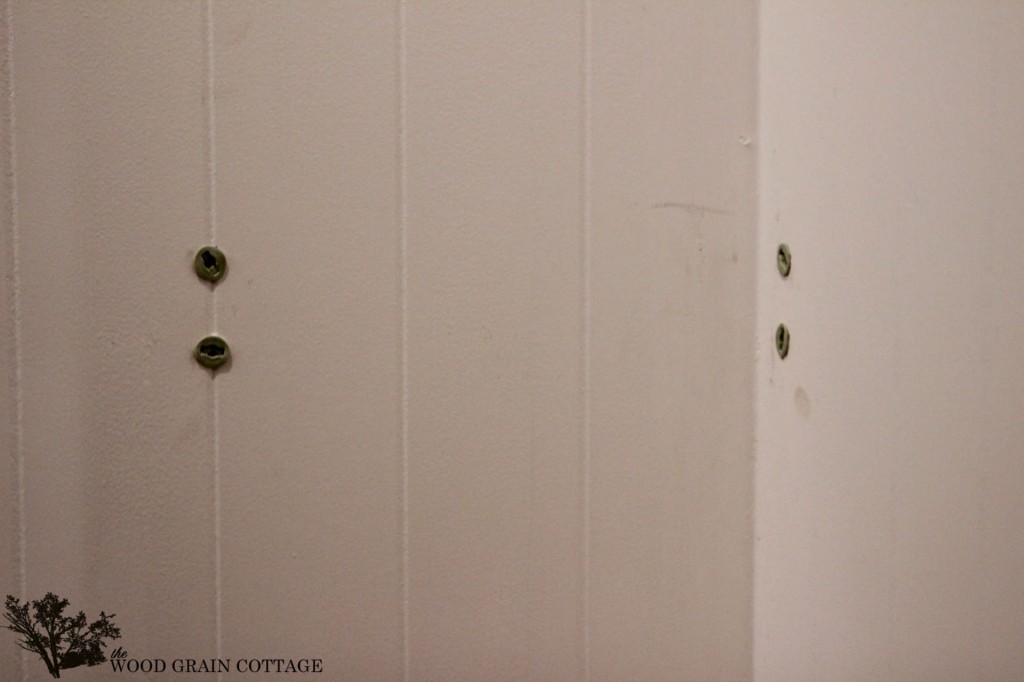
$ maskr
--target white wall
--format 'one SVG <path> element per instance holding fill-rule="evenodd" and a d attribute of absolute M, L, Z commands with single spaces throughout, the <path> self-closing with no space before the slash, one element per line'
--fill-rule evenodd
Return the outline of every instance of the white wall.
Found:
<path fill-rule="evenodd" d="M 747 2 L 330 2 L 11 0 L 3 6 L 2 97 L 0 401 L 0 591 L 35 598 L 52 589 L 89 614 L 114 610 L 132 656 L 319 656 L 335 678 L 427 680 L 1002 680 L 1020 677 L 1024 513 L 1021 256 L 1023 10 L 1013 3 Z M 213 377 L 190 359 L 192 345 L 213 330 L 230 340 L 236 361 Z M 195 248 L 213 241 L 229 254 L 230 274 L 213 290 L 190 272 Z M 39 661 L 19 657 L 10 632 L 0 638 L 0 679 L 47 679 Z M 778 360 L 771 337 L 780 320 L 794 333 L 789 358 Z M 780 240 L 792 246 L 794 273 L 783 281 L 773 265 Z M 103 670 L 76 671 L 75 679 L 104 679 Z"/>
<path fill-rule="evenodd" d="M 115 613 L 134 650 L 167 656 L 179 651 L 208 651 L 215 634 L 214 534 L 211 381 L 190 364 L 190 349 L 209 322 L 209 294 L 187 270 L 193 248 L 207 239 L 206 116 L 203 105 L 204 59 L 202 6 L 190 3 L 92 3 L 12 2 L 4 7 L 7 55 L 4 90 L 6 206 L 4 217 L 5 346 L 3 592 L 37 599 L 53 590 L 93 617 L 101 610 Z M 19 680 L 13 633 L 5 631 L 0 646 L 0 677 Z M 39 660 L 29 661 L 29 679 L 49 679 Z"/>
<path fill-rule="evenodd" d="M 772 2 L 760 4 L 760 222 L 759 327 L 755 677 L 763 682 L 813 680 L 1012 680 L 1024 675 L 1024 506 L 1024 354 L 1024 252 L 1021 248 L 1024 177 L 1024 90 L 1024 6 L 1018 3 Z M 771 345 L 772 329 L 782 320 L 792 329 L 791 355 L 779 362 Z M 788 242 L 795 258 L 791 278 L 783 282 L 773 264 L 778 242 Z"/>
<path fill-rule="evenodd" d="M 4 278 L 4 458 L 1 588 L 33 598 L 53 589 L 89 613 L 115 610 L 132 656 L 319 656 L 334 679 L 488 680 L 740 680 L 751 675 L 755 157 L 756 7 L 750 3 L 506 2 L 50 2 L 11 0 L 3 11 L 12 38 L 5 67 Z M 213 330 L 231 341 L 235 362 L 213 378 L 189 357 L 194 342 Z M 228 253 L 230 273 L 213 291 L 190 272 L 193 252 L 212 240 Z M 0 666 L 20 670 L 11 641 L 0 643 Z M 40 662 L 26 658 L 26 678 L 44 679 Z M 102 679 L 103 672 L 78 670 L 75 679 Z"/>

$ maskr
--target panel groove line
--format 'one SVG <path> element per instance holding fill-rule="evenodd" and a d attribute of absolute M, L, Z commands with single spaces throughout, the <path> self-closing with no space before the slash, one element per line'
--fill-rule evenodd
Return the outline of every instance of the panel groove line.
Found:
<path fill-rule="evenodd" d="M 408 180 L 407 157 L 407 112 L 406 19 L 407 13 L 406 0 L 398 0 L 396 29 L 397 71 L 398 174 L 397 185 L 400 245 L 399 249 L 400 347 L 399 367 L 400 381 L 401 499 L 402 623 L 402 661 L 403 681 L 409 682 L 411 671 L 410 618 L 410 532 L 409 509 L 409 442 L 408 325 L 408 207 L 407 194 Z"/>
<path fill-rule="evenodd" d="M 582 320 L 581 338 L 582 416 L 581 426 L 582 484 L 582 599 L 581 609 L 582 629 L 583 677 L 586 682 L 592 680 L 591 638 L 591 397 L 592 286 L 591 281 L 592 195 L 592 128 L 591 117 L 592 95 L 592 13 L 591 0 L 581 0 L 581 85 L 580 99 L 581 121 L 581 292 Z"/>
<path fill-rule="evenodd" d="M 221 489 L 220 400 L 215 372 L 210 382 L 213 481 L 214 591 L 215 649 L 217 658 L 223 658 L 223 629 L 222 606 L 223 576 L 222 567 Z M 215 81 L 216 73 L 213 0 L 206 0 L 205 7 L 206 41 L 206 97 L 208 110 L 207 131 L 207 190 L 209 243 L 216 246 L 218 242 L 217 201 L 216 116 Z M 211 333 L 218 333 L 218 321 L 217 288 L 213 286 L 210 295 L 210 311 Z M 222 673 L 218 673 L 218 680 L 222 679 Z"/>

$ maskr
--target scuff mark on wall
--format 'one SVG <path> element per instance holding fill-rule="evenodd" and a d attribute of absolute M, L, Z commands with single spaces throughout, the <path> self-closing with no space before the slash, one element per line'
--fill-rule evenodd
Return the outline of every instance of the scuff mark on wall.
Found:
<path fill-rule="evenodd" d="M 735 215 L 735 211 L 707 206 L 695 203 L 673 202 L 663 202 L 650 205 L 651 209 L 680 209 L 700 215 L 706 214 L 727 215 L 731 216 Z"/>

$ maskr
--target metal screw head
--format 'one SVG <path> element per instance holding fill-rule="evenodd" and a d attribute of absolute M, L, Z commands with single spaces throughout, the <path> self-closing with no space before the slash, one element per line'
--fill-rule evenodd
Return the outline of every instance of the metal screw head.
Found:
<path fill-rule="evenodd" d="M 788 277 L 791 271 L 792 259 L 788 245 L 783 243 L 779 245 L 777 252 L 777 264 L 781 277 Z"/>
<path fill-rule="evenodd" d="M 217 282 L 225 274 L 227 267 L 226 257 L 216 246 L 205 246 L 198 251 L 194 259 L 194 268 L 197 275 L 202 279 L 211 282 Z"/>
<path fill-rule="evenodd" d="M 218 336 L 208 336 L 198 342 L 194 350 L 194 356 L 197 362 L 204 367 L 211 369 L 216 369 L 224 365 L 230 358 L 230 350 L 226 341 Z"/>
<path fill-rule="evenodd" d="M 790 333 L 785 324 L 779 324 L 776 330 L 775 337 L 775 343 L 777 351 L 781 359 L 785 359 L 788 355 L 790 342 Z"/>

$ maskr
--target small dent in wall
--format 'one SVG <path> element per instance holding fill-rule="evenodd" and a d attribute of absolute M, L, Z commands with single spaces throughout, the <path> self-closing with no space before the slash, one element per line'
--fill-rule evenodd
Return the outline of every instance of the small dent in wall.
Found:
<path fill-rule="evenodd" d="M 811 417 L 812 409 L 811 399 L 803 387 L 797 387 L 794 394 L 794 403 L 797 410 L 805 419 L 809 419 Z"/>
<path fill-rule="evenodd" d="M 234 47 L 242 43 L 246 40 L 257 17 L 255 12 L 250 12 L 243 23 L 240 28 L 233 26 L 226 43 L 228 47 Z"/>

